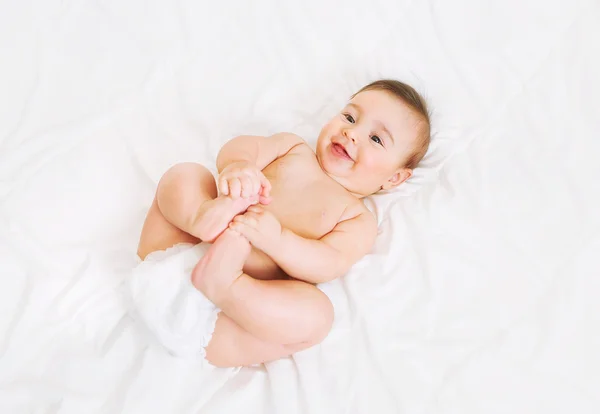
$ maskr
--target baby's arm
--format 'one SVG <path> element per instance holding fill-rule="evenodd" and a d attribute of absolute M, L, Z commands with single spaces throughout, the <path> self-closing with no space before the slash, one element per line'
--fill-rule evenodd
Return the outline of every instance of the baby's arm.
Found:
<path fill-rule="evenodd" d="M 276 159 L 285 155 L 294 147 L 303 143 L 302 138 L 290 133 L 279 133 L 268 138 L 257 136 L 239 136 L 229 141 L 220 152 L 217 159 L 217 167 L 220 175 L 217 184 L 220 194 L 236 199 L 240 197 L 247 198 L 258 195 L 262 204 L 267 204 L 271 201 L 269 196 L 271 187 L 270 183 L 261 171 L 264 168 Z"/>
<path fill-rule="evenodd" d="M 289 276 L 311 283 L 324 283 L 335 279 L 343 275 L 359 260 L 370 251 L 374 243 L 377 232 L 377 226 L 374 217 L 368 212 L 362 212 L 356 216 L 338 223 L 332 231 L 317 241 L 304 238 L 287 229 L 283 229 L 280 245 L 269 255 Z"/>
<path fill-rule="evenodd" d="M 298 135 L 283 132 L 268 137 L 260 136 L 251 136 L 247 135 L 234 138 L 227 142 L 220 151 L 217 158 L 217 166 L 219 173 L 231 163 L 240 162 L 250 162 L 261 170 L 276 159 L 281 157 L 289 152 L 292 148 L 305 142 Z"/>
<path fill-rule="evenodd" d="M 365 209 L 361 209 L 346 217 L 336 225 L 332 231 L 318 240 L 308 239 L 300 236 L 288 229 L 282 228 L 272 214 L 258 206 L 249 209 L 250 213 L 235 218 L 232 227 L 246 237 L 253 245 L 266 253 L 285 273 L 294 278 L 311 283 L 324 283 L 340 277 L 348 271 L 350 267 L 370 251 L 377 235 L 377 222 L 371 213 Z"/>

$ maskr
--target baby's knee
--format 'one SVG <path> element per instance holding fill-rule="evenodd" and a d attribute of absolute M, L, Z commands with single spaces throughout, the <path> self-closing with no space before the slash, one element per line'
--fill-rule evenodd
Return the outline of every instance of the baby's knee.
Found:
<path fill-rule="evenodd" d="M 217 190 L 214 178 L 208 169 L 200 164 L 190 163 L 181 163 L 175 165 L 168 169 L 160 179 L 156 193 L 157 204 L 160 210 L 168 220 L 176 225 L 189 216 L 196 213 L 199 204 L 208 199 L 211 199 L 217 196 Z"/>
<path fill-rule="evenodd" d="M 310 329 L 309 334 L 305 342 L 306 342 L 311 346 L 321 343 L 328 335 L 332 327 L 334 319 L 334 309 L 332 304 L 328 297 L 323 292 L 319 291 L 320 294 L 310 312 L 311 323 L 310 324 L 312 328 Z"/>
<path fill-rule="evenodd" d="M 204 191 L 211 193 L 212 198 L 216 197 L 217 193 L 216 184 L 214 177 L 210 170 L 206 167 L 198 163 L 188 162 L 183 162 L 171 166 L 163 175 L 159 183 L 159 190 L 161 186 L 179 190 L 185 195 L 192 189 Z"/>
<path fill-rule="evenodd" d="M 289 355 L 308 349 L 321 343 L 327 336 L 332 328 L 334 317 L 334 312 L 332 304 L 324 294 L 325 298 L 315 305 L 310 313 L 310 323 L 311 329 L 307 331 L 305 340 L 297 343 L 285 344 L 283 346 Z"/>

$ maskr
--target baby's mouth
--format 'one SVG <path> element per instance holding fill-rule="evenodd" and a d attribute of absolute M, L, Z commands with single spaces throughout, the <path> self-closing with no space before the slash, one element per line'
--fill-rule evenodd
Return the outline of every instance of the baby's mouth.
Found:
<path fill-rule="evenodd" d="M 342 145 L 336 143 L 332 143 L 332 151 L 337 155 L 343 158 L 353 161 L 353 160 Z"/>

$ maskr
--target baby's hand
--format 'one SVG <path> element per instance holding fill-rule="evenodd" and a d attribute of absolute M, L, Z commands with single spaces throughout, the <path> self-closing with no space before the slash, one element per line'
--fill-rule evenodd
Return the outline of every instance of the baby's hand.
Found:
<path fill-rule="evenodd" d="M 246 214 L 236 216 L 230 224 L 230 228 L 238 232 L 248 239 L 253 246 L 266 253 L 277 247 L 280 242 L 282 228 L 277 218 L 271 213 L 265 210 L 262 206 L 256 205 L 248 207 Z"/>
<path fill-rule="evenodd" d="M 259 195 L 261 204 L 268 204 L 270 195 L 271 185 L 260 169 L 251 163 L 247 162 L 235 162 L 224 168 L 219 177 L 218 182 L 218 188 L 220 193 L 227 196 L 228 195 L 234 199 L 241 197 L 246 198 L 257 195 Z"/>

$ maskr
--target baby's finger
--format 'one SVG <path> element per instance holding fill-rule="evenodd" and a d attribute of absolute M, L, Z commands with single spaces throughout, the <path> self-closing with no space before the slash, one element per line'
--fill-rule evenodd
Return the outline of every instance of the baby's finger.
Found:
<path fill-rule="evenodd" d="M 233 198 L 235 199 L 240 197 L 241 189 L 241 183 L 239 179 L 237 178 L 231 178 L 228 183 L 229 189 L 229 195 Z"/>
<path fill-rule="evenodd" d="M 229 189 L 228 185 L 227 180 L 225 177 L 221 177 L 220 179 L 219 177 L 219 184 L 218 188 L 221 194 L 226 195 L 230 194 L 229 193 Z"/>
<path fill-rule="evenodd" d="M 261 215 L 254 212 L 250 211 L 246 211 L 243 215 L 243 216 L 248 223 L 248 221 L 257 223 Z"/>
<path fill-rule="evenodd" d="M 260 197 L 259 195 L 259 203 L 263 205 L 267 205 L 271 203 L 272 199 L 271 197 L 265 197 L 261 195 Z"/>
<path fill-rule="evenodd" d="M 232 222 L 229 224 L 229 228 L 237 232 L 243 236 L 247 239 L 252 243 L 252 241 L 256 235 L 256 230 L 249 226 L 244 223 L 238 222 Z"/>
<path fill-rule="evenodd" d="M 259 176 L 262 189 L 261 195 L 265 197 L 269 197 L 271 189 L 271 185 L 270 181 L 266 178 L 262 172 L 259 172 Z"/>
<path fill-rule="evenodd" d="M 261 184 L 259 175 L 255 173 L 251 175 L 252 189 L 252 195 L 257 195 L 260 193 L 261 189 Z"/>
<path fill-rule="evenodd" d="M 230 223 L 230 228 L 236 231 L 247 239 L 251 244 L 261 250 L 261 245 L 263 242 L 264 237 L 257 228 L 254 228 L 243 223 Z"/>
<path fill-rule="evenodd" d="M 249 207 L 248 206 L 247 212 L 250 212 L 260 214 L 264 212 L 264 210 L 261 206 L 257 205 L 253 205 Z"/>
<path fill-rule="evenodd" d="M 242 177 L 244 178 L 243 184 L 245 189 L 246 188 L 248 192 L 248 196 L 256 194 L 256 191 L 254 181 L 255 181 L 253 172 L 248 170 L 244 170 Z"/>
<path fill-rule="evenodd" d="M 250 178 L 246 175 L 242 175 L 238 178 L 241 184 L 241 196 L 245 198 L 247 198 L 251 195 L 252 191 L 252 183 Z"/>
<path fill-rule="evenodd" d="M 233 222 L 236 223 L 244 224 L 251 227 L 257 227 L 258 221 L 256 216 L 250 215 L 246 214 L 234 217 Z"/>

